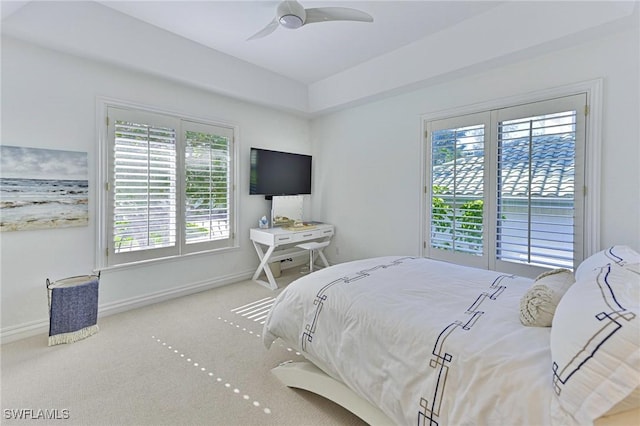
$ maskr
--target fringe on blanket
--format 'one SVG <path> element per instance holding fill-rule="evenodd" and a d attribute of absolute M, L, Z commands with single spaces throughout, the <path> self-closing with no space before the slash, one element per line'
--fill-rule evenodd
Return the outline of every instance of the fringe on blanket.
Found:
<path fill-rule="evenodd" d="M 97 320 L 97 313 L 99 286 L 99 275 L 87 275 L 66 278 L 52 283 L 49 279 L 46 280 L 49 299 L 49 312 L 50 322 L 48 346 L 67 343 L 72 343 L 98 333 Z"/>
<path fill-rule="evenodd" d="M 71 343 L 81 340 L 90 336 L 97 333 L 99 329 L 98 325 L 92 325 L 73 332 L 63 333 L 49 336 L 48 341 L 48 346 Z"/>

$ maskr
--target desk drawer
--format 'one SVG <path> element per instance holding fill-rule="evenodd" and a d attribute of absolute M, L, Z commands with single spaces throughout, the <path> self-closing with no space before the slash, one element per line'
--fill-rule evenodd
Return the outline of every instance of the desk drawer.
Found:
<path fill-rule="evenodd" d="M 286 244 L 291 243 L 298 241 L 297 237 L 296 239 L 296 234 L 288 234 L 286 235 L 280 235 L 275 237 L 275 241 L 276 245 Z"/>
<path fill-rule="evenodd" d="M 275 237 L 276 243 L 277 245 L 293 243 L 317 239 L 324 238 L 332 236 L 334 232 L 332 227 L 328 229 L 323 229 L 307 230 L 284 235 L 279 235 Z"/>

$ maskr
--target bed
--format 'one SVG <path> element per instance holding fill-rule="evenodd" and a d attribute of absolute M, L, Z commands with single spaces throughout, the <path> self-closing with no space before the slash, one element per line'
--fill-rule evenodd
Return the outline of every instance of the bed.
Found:
<path fill-rule="evenodd" d="M 427 259 L 404 256 L 379 257 L 334 265 L 294 281 L 278 295 L 264 325 L 263 339 L 267 348 L 278 338 L 301 352 L 309 362 L 285 363 L 272 370 L 286 385 L 305 389 L 334 400 L 371 424 L 425 425 L 494 424 L 546 425 L 551 424 L 628 424 L 640 419 L 638 408 L 640 404 L 640 331 L 638 315 L 640 295 L 639 255 L 626 246 L 615 246 L 591 256 L 574 273 L 560 270 L 540 276 L 536 280 Z M 550 324 L 535 324 L 536 320 Z"/>

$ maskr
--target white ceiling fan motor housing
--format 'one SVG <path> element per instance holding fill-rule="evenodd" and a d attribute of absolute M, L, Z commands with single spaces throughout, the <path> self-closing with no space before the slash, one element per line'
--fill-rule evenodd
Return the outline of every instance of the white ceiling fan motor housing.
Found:
<path fill-rule="evenodd" d="M 305 8 L 296 1 L 284 1 L 278 5 L 277 12 L 278 22 L 284 27 L 290 29 L 296 29 L 304 25 L 306 17 Z"/>

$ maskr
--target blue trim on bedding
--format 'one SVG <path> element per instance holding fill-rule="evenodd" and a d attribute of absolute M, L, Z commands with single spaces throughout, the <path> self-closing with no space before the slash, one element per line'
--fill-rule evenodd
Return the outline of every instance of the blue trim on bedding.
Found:
<path fill-rule="evenodd" d="M 322 311 L 323 305 L 327 298 L 327 291 L 336 285 L 341 284 L 348 284 L 362 280 L 367 278 L 377 271 L 400 265 L 405 261 L 417 259 L 416 257 L 401 257 L 389 263 L 377 265 L 376 266 L 358 271 L 350 275 L 339 278 L 328 283 L 321 288 L 316 295 L 313 303 L 316 307 L 312 322 L 305 325 L 305 331 L 301 336 L 301 350 L 307 352 L 307 344 L 312 343 L 319 317 Z"/>
<path fill-rule="evenodd" d="M 628 322 L 636 318 L 636 314 L 624 307 L 619 303 L 614 291 L 609 282 L 609 275 L 611 272 L 611 265 L 607 265 L 601 268 L 595 283 L 600 287 L 600 293 L 606 306 L 610 308 L 610 312 L 603 311 L 594 313 L 594 316 L 600 323 L 597 328 L 593 330 L 594 334 L 585 342 L 583 347 L 579 349 L 567 364 L 562 369 L 555 360 L 552 360 L 553 384 L 555 393 L 559 396 L 562 392 L 563 386 L 567 384 L 576 373 L 595 356 L 599 349 L 617 333 L 623 328 L 624 324 L 621 320 Z"/>
<path fill-rule="evenodd" d="M 442 411 L 442 402 L 448 374 L 455 356 L 445 350 L 445 345 L 447 338 L 457 330 L 471 331 L 474 326 L 485 315 L 486 311 L 479 308 L 486 306 L 486 301 L 496 301 L 506 288 L 503 284 L 504 279 L 512 279 L 516 277 L 512 275 L 500 275 L 489 285 L 489 291 L 485 291 L 479 294 L 473 303 L 464 311 L 464 315 L 471 315 L 471 318 L 465 321 L 456 320 L 445 327 L 438 336 L 434 345 L 432 352 L 433 357 L 428 361 L 431 368 L 438 369 L 436 384 L 431 402 L 424 397 L 420 398 L 417 422 L 418 426 L 424 426 L 426 425 L 435 426 L 439 425 L 439 418 Z"/>
<path fill-rule="evenodd" d="M 443 408 L 442 403 L 446 385 L 447 376 L 456 355 L 445 350 L 447 338 L 457 330 L 470 332 L 485 314 L 489 306 L 487 304 L 498 299 L 503 293 L 507 287 L 505 280 L 514 279 L 514 275 L 503 274 L 494 278 L 485 291 L 482 291 L 462 313 L 464 319 L 453 321 L 442 330 L 436 339 L 432 352 L 433 357 L 428 360 L 429 366 L 435 369 L 435 389 L 430 403 L 424 396 L 418 402 L 417 422 L 418 426 L 439 426 L 439 418 Z M 316 294 L 313 302 L 315 306 L 313 318 L 310 323 L 306 324 L 300 338 L 302 351 L 307 352 L 313 340 L 323 309 L 324 304 L 331 295 L 329 290 L 338 285 L 346 285 L 366 279 L 379 271 L 401 265 L 409 260 L 422 259 L 415 257 L 402 257 L 390 262 L 374 266 L 331 281 L 324 285 Z"/>

